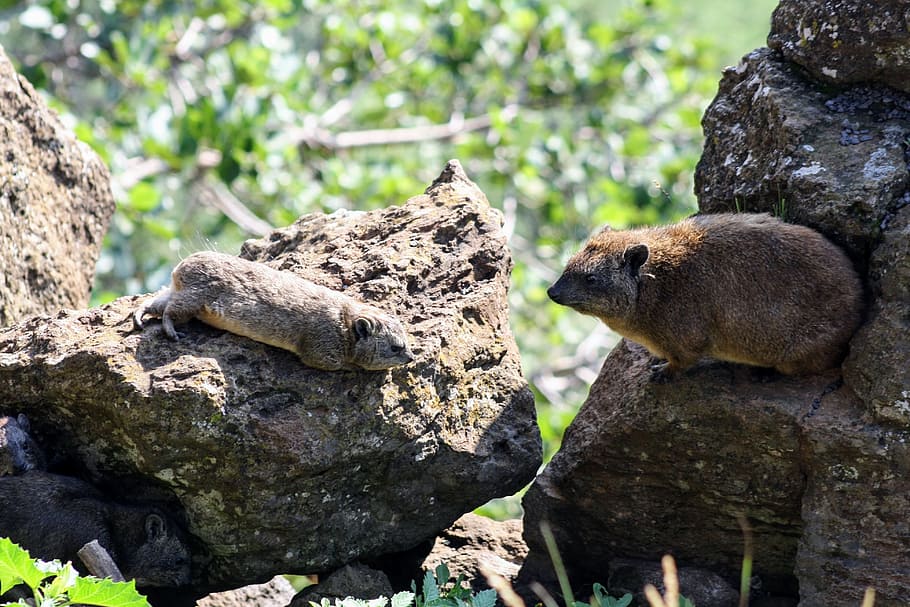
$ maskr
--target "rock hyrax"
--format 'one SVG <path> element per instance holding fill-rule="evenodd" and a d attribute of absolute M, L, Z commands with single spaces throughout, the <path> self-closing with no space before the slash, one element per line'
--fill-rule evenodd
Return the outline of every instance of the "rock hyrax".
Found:
<path fill-rule="evenodd" d="M 0 477 L 0 537 L 7 537 L 29 551 L 33 557 L 50 560 L 72 561 L 83 575 L 88 573 L 78 556 L 78 549 L 96 539 L 109 553 L 126 578 L 135 580 L 138 587 L 180 587 L 190 583 L 191 567 L 190 552 L 185 534 L 167 515 L 155 507 L 146 505 L 124 505 L 110 501 L 91 485 L 79 479 L 40 471 L 31 471 L 23 475 Z"/>
<path fill-rule="evenodd" d="M 617 231 L 607 228 L 594 235 L 569 261 L 561 277 L 547 291 L 553 301 L 598 318 L 621 335 L 644 346 L 654 355 L 667 360 L 666 371 L 671 373 L 689 368 L 703 356 L 775 369 L 784 374 L 811 374 L 837 366 L 845 355 L 848 342 L 861 320 L 862 285 L 850 261 L 840 249 L 811 228 L 788 224 L 766 214 L 719 214 L 696 216 L 668 226 Z"/>
<path fill-rule="evenodd" d="M 160 317 L 166 335 L 173 340 L 179 339 L 173 324 L 196 318 L 212 326 L 296 353 L 304 364 L 322 370 L 356 369 L 381 370 L 408 363 L 413 357 L 407 343 L 407 334 L 399 321 L 390 315 L 341 293 L 313 283 L 289 272 L 280 271 L 263 264 L 220 253 L 207 251 L 192 254 L 176 266 L 172 273 L 172 284 L 135 311 L 133 316 L 135 325 L 142 329 L 144 315 Z"/>
<path fill-rule="evenodd" d="M 36 469 L 44 469 L 45 465 L 43 453 L 30 435 L 30 424 L 25 414 L 20 414 L 16 417 L 0 417 L 0 476 L 21 474 Z"/>

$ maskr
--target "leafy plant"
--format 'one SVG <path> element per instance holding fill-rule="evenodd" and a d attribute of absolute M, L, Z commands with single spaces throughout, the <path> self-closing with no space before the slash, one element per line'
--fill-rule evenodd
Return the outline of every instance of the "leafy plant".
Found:
<path fill-rule="evenodd" d="M 57 560 L 49 562 L 31 558 L 28 552 L 7 538 L 0 538 L 0 596 L 22 583 L 28 586 L 38 607 L 63 607 L 71 605 L 86 605 L 98 607 L 149 607 L 149 602 L 135 589 L 135 581 L 125 582 L 114 582 L 108 579 L 80 576 L 70 563 L 62 564 Z M 27 605 L 21 598 L 18 603 L 3 603 L 3 605 Z"/>
<path fill-rule="evenodd" d="M 592 590 L 592 595 L 590 607 L 627 607 L 632 601 L 632 595 L 627 594 L 619 598 L 615 598 L 609 595 L 604 587 L 598 583 L 594 583 Z M 589 603 L 582 603 L 576 602 L 576 607 L 588 607 Z"/>
<path fill-rule="evenodd" d="M 472 593 L 471 589 L 463 584 L 465 578 L 464 574 L 459 575 L 449 587 L 451 575 L 446 563 L 440 563 L 435 570 L 435 576 L 433 571 L 426 571 L 422 584 L 422 595 L 415 595 L 416 607 L 494 607 L 497 599 L 497 594 L 495 590 L 489 589 L 476 593 Z M 416 591 L 416 585 L 412 583 L 412 590 Z"/>
<path fill-rule="evenodd" d="M 434 571 L 427 571 L 422 581 L 421 594 L 417 592 L 416 583 L 412 581 L 412 591 L 399 592 L 391 597 L 391 607 L 494 607 L 497 600 L 497 594 L 495 590 L 490 589 L 475 593 L 463 584 L 465 576 L 460 574 L 449 587 L 451 575 L 446 563 L 441 563 Z M 334 605 L 328 598 L 323 598 L 320 603 L 310 602 L 311 607 L 386 607 L 390 600 L 381 596 L 375 599 L 364 600 L 351 597 L 335 600 Z"/>

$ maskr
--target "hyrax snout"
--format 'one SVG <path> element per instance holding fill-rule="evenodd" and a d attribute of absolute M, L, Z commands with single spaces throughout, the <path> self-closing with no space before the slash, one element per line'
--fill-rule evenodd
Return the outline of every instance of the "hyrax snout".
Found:
<path fill-rule="evenodd" d="M 845 355 L 849 341 L 861 321 L 863 296 L 861 282 L 847 255 L 818 232 L 762 214 L 721 214 L 696 216 L 668 226 L 616 231 L 606 228 L 593 236 L 569 261 L 561 277 L 547 291 L 553 301 L 598 318 L 621 335 L 646 347 L 652 354 L 667 361 L 666 370 L 671 373 L 687 369 L 703 357 L 773 368 L 784 374 L 811 374 L 838 366 Z"/>

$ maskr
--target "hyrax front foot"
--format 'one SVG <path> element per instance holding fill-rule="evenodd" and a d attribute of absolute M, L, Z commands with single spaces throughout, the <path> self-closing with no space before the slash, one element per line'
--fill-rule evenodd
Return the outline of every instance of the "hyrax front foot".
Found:
<path fill-rule="evenodd" d="M 133 320 L 134 328 L 140 330 L 145 327 L 144 317 L 149 316 L 155 318 L 160 318 L 162 322 L 162 329 L 167 337 L 172 340 L 177 340 L 185 335 L 176 331 L 173 317 L 168 311 L 168 306 L 172 298 L 172 290 L 166 287 L 157 292 L 154 298 L 140 306 L 133 314 Z"/>

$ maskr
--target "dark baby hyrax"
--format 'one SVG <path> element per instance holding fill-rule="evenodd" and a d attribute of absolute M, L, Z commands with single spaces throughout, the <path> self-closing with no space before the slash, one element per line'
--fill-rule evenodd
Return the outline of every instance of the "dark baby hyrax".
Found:
<path fill-rule="evenodd" d="M 607 228 L 596 234 L 570 259 L 561 277 L 547 291 L 553 301 L 598 318 L 619 334 L 644 346 L 652 354 L 667 361 L 665 372 L 671 375 L 690 367 L 703 357 L 772 368 L 784 374 L 813 374 L 839 365 L 845 356 L 849 340 L 862 320 L 862 285 L 847 255 L 816 231 L 806 227 L 785 223 L 766 214 L 718 214 L 696 216 L 668 226 L 616 231 Z"/>
<path fill-rule="evenodd" d="M 170 517 L 154 506 L 144 505 L 124 505 L 107 500 L 97 489 L 80 479 L 34 470 L 22 475 L 0 477 L 0 537 L 7 537 L 29 551 L 33 557 L 50 560 L 72 561 L 83 574 L 88 572 L 78 557 L 78 549 L 95 539 L 105 548 L 127 579 L 134 579 L 139 587 L 180 587 L 190 583 L 191 569 L 190 552 L 186 535 Z"/>
<path fill-rule="evenodd" d="M 344 294 L 313 283 L 293 273 L 276 270 L 264 264 L 224 254 L 206 251 L 190 255 L 173 269 L 171 286 L 162 290 L 133 313 L 135 326 L 142 328 L 145 314 L 161 318 L 164 331 L 172 340 L 179 337 L 174 325 L 196 318 L 212 326 L 296 353 L 304 364 L 322 370 L 359 369 L 382 370 L 409 363 L 413 358 L 403 325 L 394 317 Z"/>
<path fill-rule="evenodd" d="M 17 475 L 33 470 L 42 470 L 46 467 L 43 453 L 30 434 L 30 423 L 23 413 L 15 417 L 7 416 L 0 417 L 0 476 Z"/>

